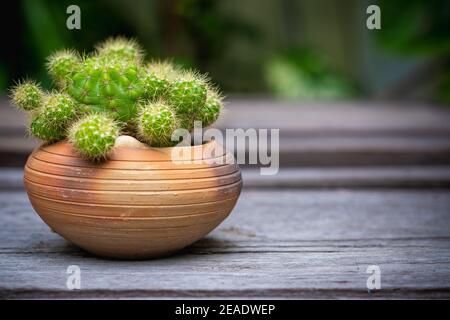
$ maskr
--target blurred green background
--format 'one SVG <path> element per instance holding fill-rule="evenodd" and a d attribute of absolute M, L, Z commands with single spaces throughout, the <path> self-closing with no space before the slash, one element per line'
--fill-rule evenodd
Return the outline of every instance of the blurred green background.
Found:
<path fill-rule="evenodd" d="M 301 100 L 381 99 L 398 100 L 421 100 L 449 104 L 450 97 L 450 1 L 424 0 L 383 0 L 377 1 L 355 0 L 115 0 L 91 1 L 87 0 L 67 1 L 21 0 L 9 4 L 3 9 L 2 30 L 10 35 L 1 48 L 0 65 L 0 93 L 5 94 L 15 79 L 26 77 L 36 78 L 47 87 L 51 86 L 44 67 L 46 57 L 56 49 L 73 48 L 83 51 L 90 51 L 95 43 L 111 35 L 123 35 L 138 38 L 151 57 L 169 57 L 179 63 L 205 71 L 230 95 L 259 95 Z M 381 30 L 367 30 L 366 25 L 366 7 L 375 3 L 381 7 Z M 81 9 L 81 30 L 67 30 L 66 25 L 66 7 L 76 3 Z"/>

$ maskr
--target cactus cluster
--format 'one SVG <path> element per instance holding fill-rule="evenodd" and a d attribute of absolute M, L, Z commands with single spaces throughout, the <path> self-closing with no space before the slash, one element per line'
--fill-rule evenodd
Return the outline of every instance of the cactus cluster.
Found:
<path fill-rule="evenodd" d="M 52 142 L 68 139 L 83 157 L 95 161 L 105 159 L 114 147 L 116 138 L 122 134 L 128 134 L 151 146 L 160 147 L 172 146 L 175 142 L 171 140 L 172 132 L 179 127 L 191 131 L 195 121 L 201 121 L 204 127 L 212 125 L 217 119 L 222 109 L 222 96 L 216 87 L 211 85 L 207 77 L 191 70 L 185 70 L 166 61 L 145 61 L 143 51 L 137 42 L 120 37 L 108 39 L 96 46 L 96 50 L 88 55 L 81 55 L 72 50 L 62 50 L 51 55 L 48 59 L 47 68 L 56 88 L 51 92 L 44 92 L 36 82 L 27 80 L 18 83 L 12 90 L 12 101 L 19 108 L 31 113 L 30 133 L 41 140 Z"/>

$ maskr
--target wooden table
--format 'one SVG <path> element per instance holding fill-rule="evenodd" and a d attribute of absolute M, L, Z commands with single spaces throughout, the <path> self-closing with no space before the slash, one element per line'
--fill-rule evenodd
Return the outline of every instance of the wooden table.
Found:
<path fill-rule="evenodd" d="M 23 188 L 21 167 L 36 142 L 24 138 L 23 115 L 7 105 L 6 100 L 0 100 L 0 165 L 16 168 L 0 167 L 0 297 L 9 298 L 316 298 L 450 298 L 450 108 L 419 105 L 357 102 L 328 104 L 308 103 L 300 104 L 275 102 L 263 99 L 236 100 L 230 102 L 218 125 L 222 128 L 280 128 L 281 170 L 277 176 L 260 177 L 256 168 L 243 169 L 244 189 L 236 208 L 228 219 L 208 236 L 176 255 L 163 259 L 133 262 L 99 259 L 73 246 L 49 230 L 32 209 Z M 66 285 L 67 267 L 77 265 L 81 271 L 81 290 L 69 290 Z M 367 290 L 367 267 L 376 265 L 380 268 L 381 289 Z"/>
<path fill-rule="evenodd" d="M 296 188 L 291 184 L 283 188 L 254 188 L 258 183 L 253 176 L 253 185 L 245 188 L 234 212 L 222 225 L 205 238 L 176 255 L 162 259 L 146 261 L 116 261 L 99 259 L 73 246 L 49 230 L 33 210 L 21 185 L 21 170 L 4 170 L 0 175 L 3 187 L 0 194 L 0 297 L 7 298 L 282 298 L 450 298 L 450 194 L 447 189 L 375 188 L 356 189 Z M 80 266 L 81 273 L 81 290 L 67 290 L 67 268 L 72 265 Z M 381 273 L 381 290 L 367 290 L 367 268 L 372 265 L 379 266 Z M 252 173 L 244 171 L 244 179 L 252 177 Z M 312 174 L 299 171 L 296 176 Z"/>

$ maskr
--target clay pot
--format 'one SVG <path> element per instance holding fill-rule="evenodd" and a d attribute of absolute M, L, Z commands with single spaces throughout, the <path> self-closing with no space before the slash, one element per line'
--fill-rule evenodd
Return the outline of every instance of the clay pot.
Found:
<path fill-rule="evenodd" d="M 231 154 L 227 153 L 222 146 L 213 141 L 203 145 L 190 147 L 177 147 L 177 152 L 183 152 L 183 160 L 173 160 L 172 153 L 174 148 L 155 148 L 143 149 L 119 147 L 115 149 L 109 160 L 99 164 L 92 163 L 79 157 L 70 144 L 65 142 L 41 146 L 30 155 L 25 167 L 24 182 L 31 204 L 48 226 L 67 240 L 90 252 L 101 256 L 128 259 L 142 259 L 170 254 L 200 239 L 221 223 L 229 214 L 235 205 L 240 193 L 242 182 L 239 168 Z"/>

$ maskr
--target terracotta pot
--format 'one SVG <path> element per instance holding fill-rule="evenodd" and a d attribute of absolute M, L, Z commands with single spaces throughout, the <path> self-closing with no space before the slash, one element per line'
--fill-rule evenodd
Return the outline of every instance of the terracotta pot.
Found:
<path fill-rule="evenodd" d="M 200 239 L 221 223 L 229 214 L 235 205 L 240 193 L 242 182 L 239 168 L 232 155 L 226 152 L 223 147 L 213 141 L 200 146 L 188 147 L 177 147 L 177 152 L 183 151 L 185 156 L 184 160 L 173 160 L 172 156 L 173 148 L 158 148 L 140 149 L 119 147 L 115 149 L 109 160 L 100 164 L 91 163 L 80 158 L 69 143 L 65 142 L 42 146 L 34 151 L 29 157 L 25 167 L 24 182 L 31 203 L 40 216 L 50 228 L 71 242 L 97 255 L 116 258 L 135 259 L 149 258 L 170 254 Z"/>

